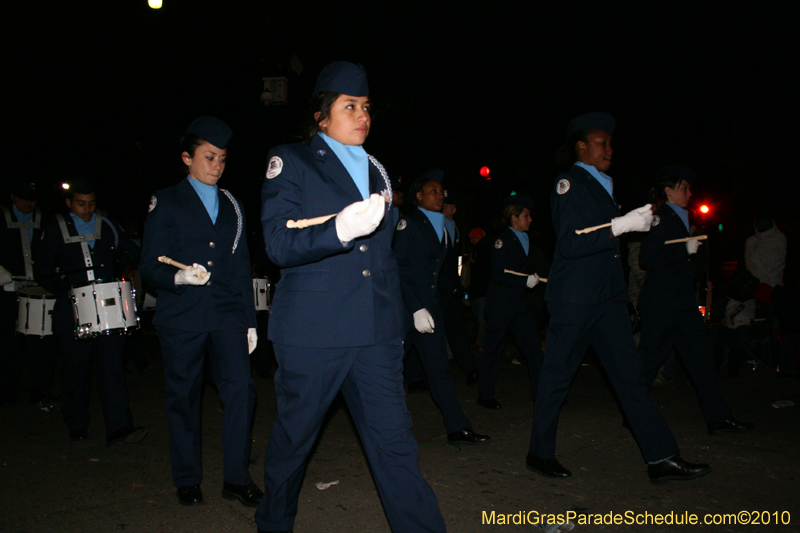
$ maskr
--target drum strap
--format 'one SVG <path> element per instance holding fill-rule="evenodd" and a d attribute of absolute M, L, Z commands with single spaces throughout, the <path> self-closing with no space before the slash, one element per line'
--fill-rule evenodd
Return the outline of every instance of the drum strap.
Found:
<path fill-rule="evenodd" d="M 96 240 L 101 238 L 101 232 L 103 216 L 99 214 L 96 214 L 95 230 L 93 234 L 80 235 L 76 236 L 70 236 L 66 224 L 64 217 L 60 214 L 55 214 L 56 218 L 58 222 L 65 244 L 80 243 L 85 264 L 87 268 L 87 277 L 90 282 L 95 280 L 93 267 L 93 263 L 91 257 L 91 251 L 88 244 L 88 240 Z"/>
<path fill-rule="evenodd" d="M 219 190 L 224 193 L 231 202 L 235 210 L 237 217 L 237 231 L 234 244 L 233 243 L 232 254 L 234 254 L 241 236 L 243 225 L 243 218 L 241 210 L 238 204 L 233 196 L 229 191 L 224 189 Z"/>
<path fill-rule="evenodd" d="M 29 231 L 33 229 L 39 229 L 41 226 L 41 210 L 37 208 L 34 212 L 31 222 L 12 222 L 11 217 L 11 212 L 6 206 L 2 206 L 8 229 L 19 228 L 23 254 L 24 258 L 25 276 L 26 280 L 34 280 L 32 265 L 31 243 L 30 242 Z"/>

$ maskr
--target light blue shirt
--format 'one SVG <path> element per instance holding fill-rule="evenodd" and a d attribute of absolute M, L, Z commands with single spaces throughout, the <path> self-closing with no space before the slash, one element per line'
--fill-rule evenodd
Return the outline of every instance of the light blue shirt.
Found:
<path fill-rule="evenodd" d="M 582 167 L 589 172 L 604 188 L 613 199 L 613 179 L 609 176 L 601 172 L 591 165 L 587 165 L 581 162 L 577 162 L 573 165 Z"/>
<path fill-rule="evenodd" d="M 687 232 L 690 232 L 689 228 L 688 211 L 680 206 L 667 202 L 667 205 L 677 214 L 684 224 L 686 228 Z"/>
<path fill-rule="evenodd" d="M 444 221 L 445 223 L 444 215 L 440 212 L 433 212 L 419 207 L 419 210 L 426 215 L 435 230 L 439 240 L 441 242 L 443 238 L 444 232 Z"/>
<path fill-rule="evenodd" d="M 519 231 L 513 228 L 510 228 L 518 238 L 524 250 L 526 257 L 529 253 L 529 236 L 527 233 Z"/>
<path fill-rule="evenodd" d="M 350 175 L 362 196 L 364 200 L 370 196 L 369 191 L 369 180 L 368 155 L 362 146 L 345 145 L 320 132 L 319 135 L 333 151 L 342 163 Z"/>
<path fill-rule="evenodd" d="M 457 229 L 454 220 L 445 218 L 444 221 L 445 228 L 446 228 L 452 242 L 454 246 L 457 238 Z"/>
<path fill-rule="evenodd" d="M 14 214 L 17 221 L 22 223 L 31 222 L 33 218 L 34 211 L 27 214 L 24 214 L 16 208 L 16 206 L 12 204 L 12 210 Z M 28 229 L 28 241 L 31 242 L 32 240 L 32 229 Z"/>
<path fill-rule="evenodd" d="M 208 213 L 214 225 L 216 222 L 219 211 L 219 206 L 218 189 L 217 185 L 207 185 L 189 176 L 187 179 L 197 193 Z"/>
<path fill-rule="evenodd" d="M 92 215 L 91 219 L 87 222 L 84 221 L 79 217 L 71 212 L 70 215 L 75 224 L 76 229 L 79 235 L 84 235 L 93 234 L 95 230 L 96 218 L 96 213 Z M 95 243 L 94 239 L 86 241 L 89 247 L 93 249 Z"/>

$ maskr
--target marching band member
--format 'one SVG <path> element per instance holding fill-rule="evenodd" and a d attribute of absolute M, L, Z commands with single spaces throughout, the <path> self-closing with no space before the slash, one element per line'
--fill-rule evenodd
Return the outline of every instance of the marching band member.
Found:
<path fill-rule="evenodd" d="M 592 113 L 576 117 L 568 126 L 566 148 L 570 150 L 575 162 L 571 170 L 558 176 L 551 195 L 551 209 L 557 240 L 553 263 L 548 278 L 546 297 L 551 317 L 547 333 L 546 350 L 535 406 L 531 441 L 526 462 L 528 468 L 547 477 L 564 478 L 572 475 L 555 457 L 559 411 L 590 342 L 604 364 L 648 467 L 648 474 L 652 483 L 692 479 L 711 472 L 710 465 L 689 463 L 681 458 L 678 446 L 671 432 L 648 398 L 642 375 L 642 366 L 632 334 L 627 309 L 627 294 L 620 257 L 619 235 L 627 232 L 649 230 L 653 212 L 648 205 L 621 216 L 614 197 L 613 180 L 605 174 L 611 164 L 612 153 L 611 138 L 616 120 L 608 113 Z M 581 234 L 576 231 L 608 222 L 609 226 Z"/>
<path fill-rule="evenodd" d="M 487 409 L 500 409 L 501 405 L 495 398 L 495 386 L 507 333 L 510 329 L 525 358 L 531 382 L 532 400 L 536 398 L 536 392 L 543 359 L 542 346 L 539 330 L 530 301 L 530 291 L 540 283 L 534 254 L 530 254 L 529 231 L 534 200 L 525 195 L 512 195 L 504 201 L 503 218 L 509 226 L 495 242 L 491 255 L 491 279 L 486 298 L 486 314 L 487 324 L 486 347 L 481 363 L 479 378 L 479 393 L 478 404 Z M 520 276 L 507 271 L 522 273 L 528 276 Z"/>
<path fill-rule="evenodd" d="M 642 320 L 642 331 L 639 349 L 644 368 L 644 379 L 647 386 L 651 384 L 674 345 L 677 349 L 697 393 L 709 434 L 722 432 L 735 433 L 752 429 L 753 424 L 741 422 L 732 416 L 731 410 L 722 397 L 716 377 L 712 344 L 702 316 L 699 312 L 692 271 L 692 257 L 702 243 L 698 240 L 666 244 L 668 240 L 681 239 L 691 236 L 687 209 L 691 193 L 691 186 L 696 176 L 695 170 L 683 165 L 672 165 L 662 168 L 657 172 L 658 179 L 651 192 L 651 202 L 662 205 L 655 211 L 653 227 L 642 244 L 639 260 L 646 274 L 638 302 Z"/>
<path fill-rule="evenodd" d="M 444 198 L 441 184 L 442 172 L 438 169 L 432 169 L 419 176 L 410 188 L 410 194 L 417 209 L 401 218 L 397 225 L 393 245 L 397 257 L 405 311 L 406 332 L 404 349 L 407 355 L 415 346 L 428 380 L 430 392 L 444 419 L 448 443 L 479 444 L 490 440 L 489 436 L 474 432 L 460 405 L 448 360 L 445 324 L 438 286 L 447 279 L 441 268 L 446 268 L 448 252 L 452 253 L 453 237 L 446 229 L 442 212 Z M 450 267 L 457 268 L 457 264 L 453 262 Z"/>
<path fill-rule="evenodd" d="M 420 473 L 415 439 L 402 385 L 403 319 L 397 261 L 391 248 L 394 226 L 391 214 L 391 184 L 384 168 L 362 148 L 371 126 L 369 92 L 364 67 L 346 62 L 335 62 L 325 67 L 317 80 L 312 99 L 313 117 L 308 142 L 277 147 L 271 151 L 262 194 L 262 221 L 267 254 L 283 271 L 272 303 L 269 336 L 273 343 L 279 367 L 274 377 L 279 414 L 269 439 L 265 460 L 265 495 L 255 517 L 259 531 L 287 531 L 293 528 L 299 493 L 309 454 L 330 405 L 340 390 L 345 398 L 368 459 L 392 531 L 438 532 L 446 530 L 435 495 Z M 339 213 L 319 224 L 303 228 L 287 227 L 287 222 L 332 214 Z"/>
<path fill-rule="evenodd" d="M 139 442 L 147 436 L 146 428 L 134 426 L 129 404 L 123 361 L 125 335 L 103 335 L 87 339 L 76 339 L 75 321 L 69 291 L 70 287 L 113 278 L 115 259 L 133 265 L 139 258 L 139 248 L 126 236 L 118 225 L 96 212 L 96 196 L 93 184 L 86 177 L 78 176 L 69 185 L 65 201 L 69 211 L 68 215 L 57 214 L 54 220 L 45 226 L 40 242 L 34 246 L 34 274 L 39 284 L 54 294 L 56 299 L 52 317 L 52 326 L 61 350 L 60 370 L 62 414 L 72 440 L 83 441 L 88 440 L 89 408 L 93 348 L 97 349 L 99 395 L 104 415 L 107 444 Z"/>
<path fill-rule="evenodd" d="M 239 201 L 228 191 L 216 186 L 225 169 L 227 148 L 232 132 L 225 123 L 214 117 L 202 116 L 191 123 L 181 143 L 181 156 L 188 174 L 180 183 L 156 192 L 151 200 L 143 237 L 143 251 L 140 271 L 144 280 L 160 289 L 153 321 L 164 357 L 167 417 L 170 430 L 172 474 L 180 505 L 195 505 L 203 502 L 202 490 L 201 405 L 205 355 L 209 351 L 212 374 L 224 409 L 223 428 L 224 479 L 221 496 L 230 500 L 239 500 L 244 506 L 257 507 L 263 494 L 252 480 L 249 470 L 255 387 L 250 370 L 249 355 L 256 347 L 256 316 L 243 210 Z M 158 260 L 162 256 L 193 265 L 189 270 L 179 270 Z"/>

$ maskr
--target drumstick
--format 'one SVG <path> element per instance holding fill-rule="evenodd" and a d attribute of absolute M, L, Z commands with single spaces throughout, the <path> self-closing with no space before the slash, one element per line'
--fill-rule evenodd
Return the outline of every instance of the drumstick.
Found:
<path fill-rule="evenodd" d="M 176 261 L 166 256 L 159 256 L 158 261 L 178 268 L 184 270 L 189 270 L 193 268 L 193 266 L 189 266 Z M 205 278 L 209 274 L 205 271 L 201 271 L 196 275 L 201 279 Z"/>
<path fill-rule="evenodd" d="M 686 242 L 692 240 L 705 240 L 709 237 L 706 235 L 699 235 L 698 236 L 694 236 L 678 239 L 676 239 L 665 241 L 664 245 L 665 244 L 669 244 Z"/>
<path fill-rule="evenodd" d="M 595 231 L 602 228 L 609 227 L 613 224 L 611 222 L 600 225 L 586 228 L 582 229 L 576 230 L 576 234 L 578 234 L 578 235 L 587 233 Z"/>
<path fill-rule="evenodd" d="M 296 221 L 292 220 L 287 220 L 286 227 L 289 228 L 301 229 L 312 226 L 322 224 L 332 218 L 338 215 L 338 213 L 317 217 L 309 219 L 301 219 Z M 388 203 L 389 201 L 387 197 L 383 196 L 384 201 Z M 365 213 L 366 209 L 362 210 L 357 213 L 359 214 Z"/>
<path fill-rule="evenodd" d="M 524 276 L 526 277 L 530 275 L 528 274 L 522 273 L 506 269 L 504 269 L 504 273 L 508 273 L 514 275 L 520 276 Z M 547 278 L 541 278 L 540 276 L 539 281 L 542 282 L 548 282 Z"/>

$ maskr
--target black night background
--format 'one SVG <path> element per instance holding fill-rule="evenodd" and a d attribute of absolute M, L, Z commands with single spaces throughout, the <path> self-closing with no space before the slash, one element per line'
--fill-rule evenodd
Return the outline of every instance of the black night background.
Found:
<path fill-rule="evenodd" d="M 182 179 L 177 143 L 189 121 L 202 114 L 218 115 L 235 131 L 222 186 L 245 200 L 251 232 L 258 229 L 259 192 L 270 147 L 297 140 L 314 80 L 324 64 L 341 59 L 366 65 L 375 112 L 372 133 L 365 147 L 383 163 L 391 175 L 408 181 L 431 165 L 444 168 L 446 187 L 460 194 L 458 221 L 463 231 L 488 222 L 510 190 L 529 193 L 538 205 L 535 221 L 546 243 L 551 237 L 548 195 L 558 170 L 554 158 L 568 121 L 580 113 L 602 110 L 617 116 L 612 174 L 623 212 L 643 204 L 655 169 L 677 161 L 694 167 L 700 176 L 692 203 L 711 205 L 710 226 L 725 229 L 715 237 L 720 260 L 737 260 L 757 213 L 772 214 L 788 237 L 790 262 L 798 219 L 795 204 L 798 150 L 796 95 L 797 39 L 789 17 L 776 6 L 760 5 L 641 3 L 635 9 L 616 7 L 609 2 L 578 3 L 532 2 L 517 8 L 506 2 L 369 3 L 165 0 L 162 10 L 149 9 L 146 0 L 119 0 L 112 2 L 29 2 L 7 13 L 4 26 L 6 167 L 3 183 L 16 176 L 28 176 L 50 191 L 46 203 L 59 206 L 58 182 L 72 174 L 85 174 L 95 182 L 101 207 L 126 224 L 142 224 L 152 192 Z M 288 104 L 267 106 L 261 103 L 262 76 L 288 78 Z M 491 168 L 491 182 L 477 173 L 483 164 Z"/>

